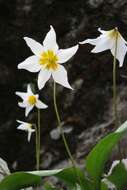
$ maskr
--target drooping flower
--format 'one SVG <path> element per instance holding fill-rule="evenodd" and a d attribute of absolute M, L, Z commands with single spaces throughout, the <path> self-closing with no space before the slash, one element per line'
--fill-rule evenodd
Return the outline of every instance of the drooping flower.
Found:
<path fill-rule="evenodd" d="M 32 124 L 30 123 L 25 122 L 18 120 L 16 121 L 21 124 L 17 127 L 17 129 L 26 131 L 27 133 L 28 131 L 28 139 L 27 137 L 29 143 L 29 141 L 30 141 L 32 133 L 35 132 L 35 129 L 32 128 Z"/>
<path fill-rule="evenodd" d="M 24 37 L 24 39 L 31 50 L 34 54 L 34 55 L 29 57 L 24 61 L 18 65 L 18 69 L 23 69 L 27 70 L 31 72 L 39 72 L 38 79 L 38 85 L 39 89 L 42 89 L 47 81 L 49 80 L 51 76 L 52 76 L 55 82 L 60 84 L 64 86 L 65 87 L 72 89 L 68 81 L 67 72 L 63 66 L 61 64 L 68 61 L 77 51 L 78 49 L 78 45 L 74 46 L 70 48 L 64 49 L 59 49 L 58 45 L 56 41 L 56 34 L 54 29 L 51 25 L 50 27 L 50 31 L 47 34 L 43 42 L 43 45 L 32 39 L 27 37 Z"/>
<path fill-rule="evenodd" d="M 27 88 L 27 92 L 26 93 L 24 92 L 16 92 L 16 95 L 20 96 L 22 98 L 23 102 L 19 102 L 18 105 L 23 108 L 25 108 L 25 116 L 28 116 L 29 112 L 34 108 L 34 106 L 38 108 L 39 109 L 46 109 L 48 106 L 39 100 L 39 95 L 37 94 L 33 94 L 33 93 L 29 84 L 28 84 Z"/>
<path fill-rule="evenodd" d="M 94 39 L 87 39 L 81 42 L 80 43 L 80 44 L 84 44 L 88 43 L 95 46 L 93 50 L 90 52 L 94 53 L 98 53 L 109 49 L 114 57 L 115 56 L 117 57 L 115 58 L 119 61 L 119 65 L 120 67 L 123 66 L 124 57 L 125 57 L 127 50 L 127 43 L 119 32 L 117 28 L 112 29 L 112 30 L 107 31 L 101 30 L 99 27 L 98 31 L 101 33 L 100 36 Z"/>

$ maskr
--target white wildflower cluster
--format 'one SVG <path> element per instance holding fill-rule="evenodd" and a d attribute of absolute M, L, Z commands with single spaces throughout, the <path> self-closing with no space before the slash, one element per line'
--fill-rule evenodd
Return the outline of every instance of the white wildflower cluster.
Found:
<path fill-rule="evenodd" d="M 33 55 L 29 57 L 18 65 L 18 69 L 24 69 L 30 72 L 34 73 L 38 73 L 38 79 L 37 83 L 39 90 L 43 88 L 48 80 L 52 77 L 55 82 L 67 88 L 72 89 L 68 81 L 67 71 L 66 70 L 62 64 L 68 61 L 77 51 L 80 45 L 76 45 L 70 48 L 64 49 L 60 49 L 57 43 L 56 38 L 56 34 L 54 29 L 51 25 L 49 31 L 46 35 L 44 39 L 43 44 L 41 44 L 33 39 L 27 37 L 23 37 L 26 43 L 29 47 L 33 53 L 35 55 Z M 124 58 L 126 54 L 127 50 L 126 42 L 119 32 L 117 28 L 115 28 L 109 31 L 105 31 L 98 28 L 100 29 L 98 29 L 101 34 L 100 36 L 95 39 L 87 39 L 82 42 L 80 42 L 80 44 L 84 44 L 88 43 L 93 45 L 95 46 L 93 50 L 90 52 L 94 53 L 98 53 L 109 49 L 110 50 L 112 54 L 119 62 L 120 68 L 123 64 Z M 27 117 L 31 110 L 35 107 L 39 109 L 44 109 L 48 107 L 48 106 L 41 101 L 38 94 L 34 94 L 29 84 L 27 87 L 27 92 L 16 92 L 16 96 L 17 94 L 21 99 L 22 97 L 22 102 L 17 103 L 21 108 L 25 108 L 25 116 Z M 31 133 L 35 131 L 35 129 L 32 129 L 32 124 L 24 122 L 17 120 L 20 124 L 19 128 L 18 129 L 27 131 L 28 133 L 28 139 L 30 142 Z"/>
<path fill-rule="evenodd" d="M 34 55 L 33 55 L 29 57 L 24 61 L 18 65 L 18 69 L 24 69 L 31 72 L 35 73 L 38 72 L 38 86 L 39 90 L 43 88 L 48 80 L 52 77 L 56 83 L 60 84 L 65 87 L 71 89 L 72 89 L 68 81 L 67 72 L 62 64 L 67 61 L 76 53 L 78 49 L 78 45 L 65 49 L 59 49 L 59 47 L 56 41 L 56 34 L 54 28 L 50 25 L 50 30 L 47 34 L 43 42 L 43 44 L 41 44 L 30 38 L 26 37 L 24 37 L 24 39 L 30 48 Z M 44 109 L 48 107 L 48 106 L 41 101 L 38 94 L 34 94 L 29 84 L 28 84 L 27 88 L 27 92 L 16 92 L 16 96 L 17 95 L 23 100 L 17 104 L 22 108 L 25 108 L 25 116 L 27 117 L 31 110 L 35 107 L 37 107 L 37 109 Z M 32 124 L 25 122 L 17 120 L 20 124 L 18 128 L 18 129 L 27 131 L 28 133 L 28 141 L 30 141 L 30 139 L 32 132 L 35 132 L 35 129 L 32 129 Z"/>

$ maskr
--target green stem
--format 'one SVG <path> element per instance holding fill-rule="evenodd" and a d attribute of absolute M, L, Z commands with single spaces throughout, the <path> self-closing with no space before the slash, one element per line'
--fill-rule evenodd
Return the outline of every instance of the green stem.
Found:
<path fill-rule="evenodd" d="M 75 160 L 74 160 L 70 150 L 68 144 L 66 140 L 66 138 L 64 134 L 64 132 L 62 128 L 60 117 L 58 110 L 56 99 L 56 84 L 54 80 L 54 88 L 53 92 L 54 106 L 55 111 L 57 119 L 58 125 L 58 126 L 60 129 L 60 133 L 62 137 L 66 151 L 71 161 L 73 168 L 74 166 L 75 173 L 79 182 L 80 186 L 81 186 L 81 180 L 79 175 L 76 169 L 76 165 Z"/>
<path fill-rule="evenodd" d="M 115 48 L 114 58 L 113 61 L 113 106 L 115 121 L 115 128 L 117 129 L 119 126 L 119 120 L 117 106 L 117 92 L 116 77 L 116 61 L 117 49 L 118 37 L 119 33 L 118 35 L 118 30 L 119 29 L 115 28 L 116 32 L 115 31 L 116 35 Z M 120 156 L 120 160 L 122 159 L 122 155 L 120 146 L 120 142 L 118 145 L 118 148 Z"/>
<path fill-rule="evenodd" d="M 38 134 L 37 138 L 38 144 L 37 154 L 38 154 L 37 166 L 37 170 L 41 169 L 40 168 L 40 146 L 41 148 L 40 142 L 41 128 L 40 114 L 40 109 L 38 109 Z"/>
<path fill-rule="evenodd" d="M 118 119 L 117 104 L 117 97 L 116 82 L 116 62 L 117 48 L 118 34 L 117 30 L 116 33 L 116 37 L 115 48 L 115 52 L 113 62 L 113 107 L 115 119 L 115 128 L 118 128 L 119 123 L 118 125 L 119 121 Z"/>
<path fill-rule="evenodd" d="M 56 100 L 56 84 L 54 81 L 54 97 L 53 95 L 54 99 L 54 106 L 57 119 L 58 123 L 58 127 L 60 128 L 60 132 L 65 146 L 66 150 L 71 161 L 73 166 L 76 167 L 75 162 L 73 158 L 70 150 L 67 142 L 65 137 L 64 132 L 62 128 L 61 122 L 58 110 Z"/>

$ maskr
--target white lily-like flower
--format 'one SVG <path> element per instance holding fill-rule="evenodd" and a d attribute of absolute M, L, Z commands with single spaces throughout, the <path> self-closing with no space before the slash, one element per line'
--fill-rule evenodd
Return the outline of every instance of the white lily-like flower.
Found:
<path fill-rule="evenodd" d="M 119 65 L 120 67 L 123 66 L 124 57 L 125 57 L 127 50 L 127 43 L 119 32 L 117 28 L 112 29 L 112 30 L 107 31 L 101 30 L 99 27 L 98 31 L 101 33 L 100 36 L 94 39 L 87 39 L 81 42 L 80 43 L 80 44 L 84 44 L 88 43 L 93 45 L 95 46 L 93 50 L 90 52 L 94 53 L 98 53 L 109 49 L 114 57 L 115 56 L 117 57 L 115 58 L 119 61 Z"/>
<path fill-rule="evenodd" d="M 39 72 L 38 79 L 38 85 L 39 89 L 42 89 L 47 81 L 49 80 L 51 76 L 52 76 L 55 82 L 60 84 L 64 86 L 65 87 L 72 89 L 68 81 L 67 72 L 63 66 L 61 64 L 68 61 L 77 51 L 78 49 L 78 45 L 72 47 L 67 49 L 59 49 L 58 45 L 56 41 L 56 34 L 54 29 L 51 25 L 50 27 L 50 31 L 47 34 L 43 42 L 43 45 L 32 39 L 27 37 L 24 37 L 24 39 L 31 50 L 34 54 L 34 55 L 29 57 L 24 61 L 18 65 L 18 69 L 23 69 L 27 70 L 31 72 Z"/>
<path fill-rule="evenodd" d="M 16 95 L 20 96 L 23 100 L 23 102 L 19 102 L 18 105 L 23 108 L 25 108 L 25 116 L 28 116 L 29 112 L 34 108 L 34 106 L 38 108 L 39 109 L 46 109 L 48 106 L 39 100 L 39 95 L 37 94 L 33 94 L 33 93 L 29 84 L 28 84 L 27 88 L 27 92 L 26 93 L 24 92 L 16 92 Z"/>
<path fill-rule="evenodd" d="M 26 131 L 27 133 L 28 131 L 28 139 L 27 137 L 29 143 L 29 141 L 30 141 L 32 133 L 35 132 L 35 129 L 32 128 L 32 124 L 30 123 L 25 122 L 18 120 L 16 121 L 21 124 L 17 127 L 17 129 Z"/>

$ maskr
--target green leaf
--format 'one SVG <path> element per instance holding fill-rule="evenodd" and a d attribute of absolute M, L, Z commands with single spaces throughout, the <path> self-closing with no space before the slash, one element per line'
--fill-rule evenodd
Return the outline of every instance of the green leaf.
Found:
<path fill-rule="evenodd" d="M 87 157 L 86 162 L 86 168 L 90 177 L 94 181 L 95 189 L 98 190 L 100 189 L 101 181 L 101 177 L 104 171 L 105 164 L 108 159 L 110 154 L 111 154 L 112 150 L 117 143 L 118 143 L 121 138 L 127 131 L 127 121 L 122 124 L 120 128 L 119 128 L 114 132 L 106 136 L 106 137 L 99 141 L 99 142 L 93 149 L 89 154 Z"/>
<path fill-rule="evenodd" d="M 126 186 L 127 188 L 127 169 L 125 168 L 125 164 L 122 162 L 118 163 L 113 169 L 111 175 L 106 178 L 113 183 L 116 187 L 117 190 L 121 190 L 125 188 Z"/>
<path fill-rule="evenodd" d="M 39 176 L 35 176 L 37 175 L 30 174 L 23 172 L 17 172 L 15 173 L 14 173 L 6 177 L 1 181 L 0 186 L 0 190 L 17 190 L 28 187 L 32 186 L 36 186 L 41 184 L 41 177 Z"/>
<path fill-rule="evenodd" d="M 81 190 L 84 190 L 84 187 L 86 187 L 86 190 L 94 190 L 93 187 L 93 185 L 91 181 L 87 178 L 86 177 L 82 171 L 78 168 L 76 168 L 70 167 L 72 168 L 68 168 L 57 170 L 40 171 L 38 171 L 30 172 L 30 173 L 41 176 L 53 175 L 61 180 L 67 184 L 69 188 L 69 190 L 71 189 L 75 189 L 78 183 L 81 187 Z"/>

